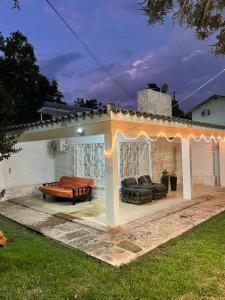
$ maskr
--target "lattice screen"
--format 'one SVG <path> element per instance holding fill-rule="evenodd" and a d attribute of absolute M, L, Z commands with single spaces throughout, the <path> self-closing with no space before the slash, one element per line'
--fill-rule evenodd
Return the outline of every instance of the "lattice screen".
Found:
<path fill-rule="evenodd" d="M 73 170 L 74 176 L 81 176 L 94 178 L 96 183 L 97 187 L 105 187 L 105 167 L 104 148 L 104 144 L 100 143 L 96 144 L 89 144 L 73 145 L 72 149 L 73 157 Z M 121 142 L 119 147 L 120 151 L 120 175 L 121 179 L 128 177 L 138 177 L 145 174 L 149 174 L 149 145 L 144 142 Z"/>
<path fill-rule="evenodd" d="M 73 170 L 74 176 L 89 177 L 95 179 L 96 185 L 98 187 L 104 187 L 105 185 L 105 171 L 104 148 L 104 144 L 100 143 L 95 143 L 97 144 L 88 144 L 74 145 L 72 150 L 73 154 Z"/>
<path fill-rule="evenodd" d="M 149 174 L 149 146 L 147 143 L 143 142 L 121 142 L 120 145 L 120 173 L 121 179 L 128 177 L 138 177 L 147 174 Z"/>

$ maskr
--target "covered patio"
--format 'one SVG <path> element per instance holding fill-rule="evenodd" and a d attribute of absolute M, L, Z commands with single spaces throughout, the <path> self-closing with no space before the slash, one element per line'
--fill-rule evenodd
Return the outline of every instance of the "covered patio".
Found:
<path fill-rule="evenodd" d="M 11 128 L 12 132 L 20 132 L 19 145 L 23 150 L 18 155 L 3 163 L 1 181 L 2 188 L 6 188 L 6 199 L 13 199 L 22 196 L 34 196 L 37 204 L 41 202 L 45 208 L 60 213 L 73 214 L 75 218 L 106 225 L 117 226 L 167 209 L 177 205 L 185 203 L 194 198 L 212 193 L 218 189 L 216 185 L 225 186 L 225 128 L 221 126 L 200 123 L 187 120 L 144 113 L 121 109 L 112 104 L 108 104 L 106 110 L 78 114 L 53 120 L 18 126 Z M 178 182 L 178 192 L 169 192 L 166 199 L 162 199 L 139 206 L 120 202 L 120 181 L 126 177 L 138 177 L 148 173 L 156 183 L 160 181 L 161 173 L 164 168 L 168 168 L 170 172 L 175 168 L 177 172 Z M 72 206 L 70 202 L 48 199 L 44 203 L 37 191 L 40 184 L 56 180 L 65 175 L 70 176 L 91 177 L 95 179 L 94 198 L 91 202 L 85 202 Z M 56 146 L 62 149 L 54 154 L 52 141 L 57 141 Z"/>

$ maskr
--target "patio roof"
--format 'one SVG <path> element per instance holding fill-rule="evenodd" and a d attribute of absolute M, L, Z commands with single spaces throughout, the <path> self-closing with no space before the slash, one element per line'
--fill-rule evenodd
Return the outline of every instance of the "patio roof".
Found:
<path fill-rule="evenodd" d="M 192 134 L 198 137 L 202 135 L 209 137 L 212 136 L 220 136 L 225 138 L 225 126 L 199 122 L 180 118 L 152 114 L 128 109 L 118 108 L 115 104 L 109 103 L 106 109 L 93 110 L 88 112 L 76 113 L 50 120 L 40 121 L 32 123 L 11 126 L 7 128 L 8 132 L 16 132 L 21 133 L 20 141 L 32 140 L 31 135 L 34 137 L 34 140 L 43 139 L 53 139 L 75 137 L 74 128 L 81 126 L 84 128 L 85 136 L 108 134 L 117 134 L 136 135 L 143 131 L 150 136 L 154 136 L 165 131 L 169 137 L 169 135 L 173 136 L 177 134 L 181 134 L 185 136 Z"/>
<path fill-rule="evenodd" d="M 198 126 L 225 130 L 225 126 L 195 121 L 190 120 L 182 118 L 172 117 L 144 112 L 129 109 L 119 108 L 114 103 L 109 103 L 106 109 L 102 109 L 79 112 L 74 113 L 67 116 L 59 117 L 52 119 L 23 124 L 15 125 L 7 127 L 7 131 L 14 131 L 24 129 L 34 128 L 46 126 L 53 124 L 72 120 L 79 121 L 79 119 L 86 119 L 93 118 L 94 115 L 100 117 L 103 115 L 108 115 L 110 118 L 110 112 L 113 112 L 115 114 L 121 113 L 124 115 L 134 116 L 146 118 L 144 119 L 149 120 L 160 120 L 165 122 L 174 123 L 186 124 L 190 126 Z"/>

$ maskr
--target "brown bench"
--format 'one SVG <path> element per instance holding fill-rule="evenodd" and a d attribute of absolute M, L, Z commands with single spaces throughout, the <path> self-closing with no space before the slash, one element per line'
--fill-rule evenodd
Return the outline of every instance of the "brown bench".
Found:
<path fill-rule="evenodd" d="M 48 183 L 43 184 L 39 189 L 43 194 L 43 198 L 46 199 L 46 195 L 48 195 L 58 197 L 68 198 L 72 199 L 73 205 L 74 203 L 75 205 L 78 200 L 86 200 L 91 201 L 92 197 L 92 188 L 94 185 L 94 180 L 92 179 L 86 178 L 74 177 L 62 176 L 58 182 L 54 182 Z"/>

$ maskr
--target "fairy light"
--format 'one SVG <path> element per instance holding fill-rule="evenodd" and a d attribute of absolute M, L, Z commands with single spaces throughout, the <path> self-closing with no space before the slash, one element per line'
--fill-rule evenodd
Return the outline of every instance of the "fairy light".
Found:
<path fill-rule="evenodd" d="M 191 133 L 186 137 L 187 136 L 183 136 L 179 133 L 177 133 L 172 137 L 167 135 L 163 132 L 160 132 L 157 136 L 153 138 L 148 135 L 145 131 L 140 131 L 137 136 L 133 137 L 126 136 L 121 130 L 117 129 L 113 138 L 112 147 L 109 151 L 104 151 L 105 156 L 111 156 L 114 150 L 117 141 L 118 135 L 120 135 L 126 140 L 130 141 L 134 141 L 138 139 L 143 136 L 144 137 L 148 140 L 152 142 L 155 142 L 161 138 L 165 138 L 170 143 L 175 141 L 175 139 L 179 138 L 183 138 L 192 139 L 196 142 L 201 142 L 199 141 L 203 140 L 207 143 L 209 143 L 213 141 L 216 143 L 220 142 L 218 141 L 225 142 L 225 137 L 222 138 L 219 134 L 216 138 L 213 134 L 208 138 L 203 134 L 201 134 L 200 137 L 193 136 L 195 135 Z"/>

